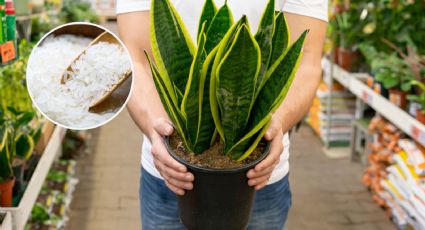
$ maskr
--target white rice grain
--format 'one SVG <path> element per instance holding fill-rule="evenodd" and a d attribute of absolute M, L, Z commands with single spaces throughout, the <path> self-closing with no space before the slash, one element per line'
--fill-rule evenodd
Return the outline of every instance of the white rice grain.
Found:
<path fill-rule="evenodd" d="M 61 84 L 61 77 L 67 67 L 88 45 L 92 39 L 71 35 L 62 35 L 55 37 L 49 37 L 39 46 L 34 50 L 30 58 L 27 71 L 27 76 L 28 86 L 32 94 L 33 100 L 41 111 L 52 120 L 69 127 L 82 129 L 96 126 L 104 122 L 114 115 L 115 111 L 99 114 L 89 112 L 89 107 L 92 102 L 98 100 L 103 94 L 108 89 L 119 80 L 120 76 L 131 68 L 129 59 L 123 48 L 119 45 L 102 42 L 92 46 L 83 54 L 77 62 L 72 65 L 72 72 L 68 72 L 65 77 L 65 84 Z"/>

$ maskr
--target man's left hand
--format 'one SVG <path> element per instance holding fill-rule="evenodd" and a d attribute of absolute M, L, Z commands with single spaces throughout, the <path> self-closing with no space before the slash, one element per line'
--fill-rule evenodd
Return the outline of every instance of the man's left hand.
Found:
<path fill-rule="evenodd" d="M 279 163 L 280 157 L 283 151 L 283 145 L 282 141 L 283 137 L 282 123 L 280 118 L 276 116 L 273 116 L 269 126 L 264 136 L 264 140 L 271 141 L 270 151 L 269 155 L 262 161 L 252 169 L 248 171 L 247 175 L 248 179 L 248 186 L 254 186 L 255 190 L 259 190 L 266 186 L 276 165 Z"/>

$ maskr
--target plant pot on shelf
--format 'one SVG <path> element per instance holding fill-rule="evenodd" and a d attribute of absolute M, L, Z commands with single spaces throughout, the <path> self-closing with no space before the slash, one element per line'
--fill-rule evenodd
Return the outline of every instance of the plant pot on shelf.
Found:
<path fill-rule="evenodd" d="M 417 109 L 416 112 L 416 119 L 423 124 L 425 124 L 425 114 L 421 109 Z"/>
<path fill-rule="evenodd" d="M 348 71 L 351 71 L 357 62 L 358 62 L 360 55 L 358 51 L 354 51 L 340 47 L 336 47 L 334 53 L 334 62 L 342 68 Z"/>
<path fill-rule="evenodd" d="M 12 196 L 13 189 L 15 182 L 15 177 L 12 177 L 4 181 L 0 182 L 0 207 L 10 207 L 12 206 L 12 202 L 13 194 Z"/>
<path fill-rule="evenodd" d="M 165 137 L 165 141 L 168 152 L 175 159 L 187 167 L 190 172 L 194 174 L 195 179 L 193 189 L 186 191 L 184 196 L 178 196 L 178 202 L 180 217 L 183 224 L 188 230 L 198 230 L 196 229 L 209 230 L 223 229 L 230 230 L 241 230 L 247 228 L 255 195 L 255 189 L 248 185 L 246 174 L 248 170 L 254 167 L 268 155 L 270 148 L 269 143 L 264 147 L 263 155 L 254 161 L 242 167 L 233 169 L 219 169 L 203 168 L 199 166 L 188 163 L 176 154 L 172 149 L 169 142 L 169 137 Z"/>
<path fill-rule="evenodd" d="M 13 189 L 13 193 L 14 195 L 18 195 L 22 193 L 24 189 L 24 174 L 25 164 L 25 160 L 17 156 L 16 155 L 13 161 L 12 168 L 15 178 L 15 183 Z"/>
<path fill-rule="evenodd" d="M 389 92 L 389 100 L 394 104 L 403 109 L 405 109 L 407 104 L 407 93 L 404 92 L 398 89 L 390 89 Z"/>

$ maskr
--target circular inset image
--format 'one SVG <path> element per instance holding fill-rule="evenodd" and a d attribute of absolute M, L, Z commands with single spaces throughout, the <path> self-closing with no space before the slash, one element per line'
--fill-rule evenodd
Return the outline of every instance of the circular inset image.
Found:
<path fill-rule="evenodd" d="M 40 40 L 30 55 L 27 68 L 27 86 L 30 95 L 36 107 L 51 121 L 61 126 L 72 129 L 89 129 L 99 127 L 112 119 L 125 107 L 132 88 L 132 66 L 129 53 L 118 37 L 105 28 L 91 23 L 69 23 L 53 29 Z"/>

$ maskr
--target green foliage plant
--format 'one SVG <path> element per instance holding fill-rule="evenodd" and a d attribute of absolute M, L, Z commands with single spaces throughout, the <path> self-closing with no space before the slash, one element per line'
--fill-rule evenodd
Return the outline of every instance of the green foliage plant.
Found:
<path fill-rule="evenodd" d="M 334 34 L 334 39 L 337 47 L 347 50 L 353 51 L 357 49 L 357 45 L 361 43 L 366 35 L 363 32 L 368 22 L 368 17 L 362 9 L 362 4 L 352 4 L 353 6 L 337 14 L 332 18 L 330 19 L 328 29 L 328 34 Z"/>
<path fill-rule="evenodd" d="M 95 11 L 92 8 L 90 2 L 79 0 L 66 0 L 64 2 L 59 15 L 60 19 L 65 23 L 66 22 L 80 22 L 82 21 L 87 22 L 98 23 L 99 22 L 99 18 Z"/>
<path fill-rule="evenodd" d="M 42 125 L 35 119 L 36 113 L 32 111 L 17 111 L 12 107 L 8 107 L 6 111 L 5 111 L 0 108 L 0 182 L 9 179 L 14 175 L 12 169 L 15 156 L 17 156 L 27 161 L 32 155 L 35 145 L 41 136 Z"/>
<path fill-rule="evenodd" d="M 33 45 L 23 40 L 20 44 L 20 56 L 18 60 L 12 64 L 5 67 L 0 70 L 0 182 L 7 180 L 14 175 L 12 168 L 15 155 L 27 161 L 32 154 L 34 147 L 41 135 L 41 125 L 37 114 L 32 106 L 31 100 L 26 89 L 25 72 L 27 62 L 32 46 Z"/>
<path fill-rule="evenodd" d="M 410 65 L 404 60 L 398 56 L 398 53 L 394 52 L 390 54 L 379 52 L 374 47 L 364 43 L 359 46 L 360 51 L 365 57 L 370 67 L 372 74 L 374 74 L 375 78 L 378 82 L 381 82 L 386 89 L 400 89 L 405 92 L 409 92 L 412 87 L 412 82 L 415 78 L 415 75 L 412 70 Z"/>
<path fill-rule="evenodd" d="M 290 46 L 288 26 L 283 13 L 275 11 L 275 0 L 269 1 L 263 14 L 257 32 L 252 35 L 247 17 L 243 15 L 236 23 L 226 2 L 219 10 L 212 0 L 206 0 L 201 16 L 197 37 L 197 46 L 192 40 L 178 13 L 169 0 L 153 0 L 150 13 L 151 20 L 150 37 L 155 64 L 147 54 L 155 84 L 161 100 L 178 134 L 181 138 L 187 151 L 199 154 L 210 148 L 217 135 L 224 146 L 224 153 L 235 160 L 243 160 L 251 154 L 262 138 L 275 111 L 284 99 L 294 78 L 302 52 L 302 47 L 308 31 L 306 31 Z"/>

